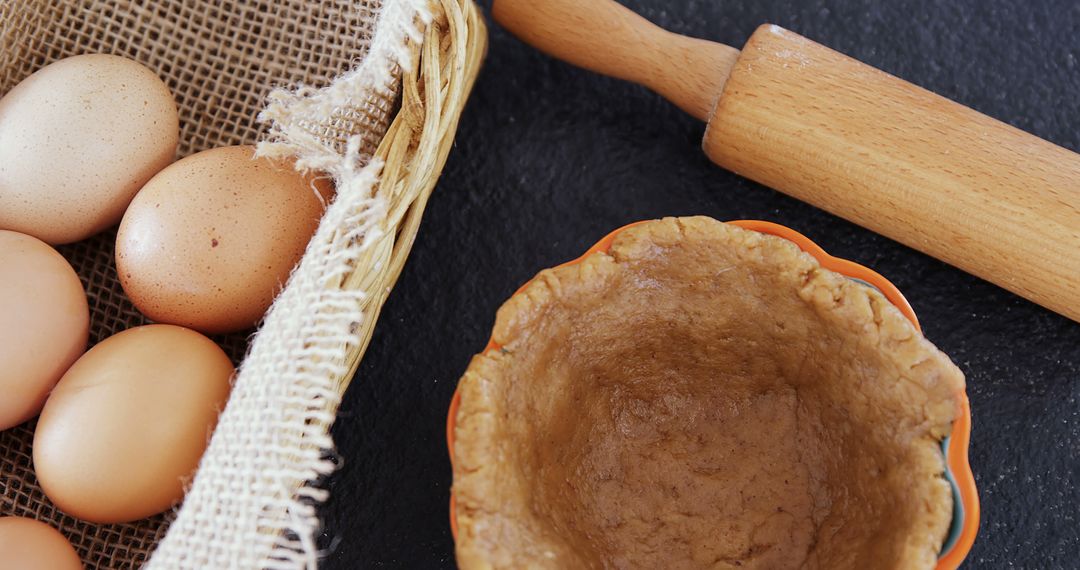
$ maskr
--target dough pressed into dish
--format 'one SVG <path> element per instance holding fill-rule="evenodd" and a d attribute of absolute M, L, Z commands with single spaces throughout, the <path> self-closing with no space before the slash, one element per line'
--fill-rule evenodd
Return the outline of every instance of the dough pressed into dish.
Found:
<path fill-rule="evenodd" d="M 952 502 L 940 442 L 949 432 L 964 384 L 962 373 L 878 292 L 825 269 L 789 241 L 696 216 L 648 222 L 620 232 L 608 253 L 595 253 L 576 264 L 545 271 L 499 309 L 492 339 L 501 347 L 475 357 L 461 381 L 455 432 L 454 494 L 458 527 L 457 560 L 461 568 L 933 568 L 951 520 Z"/>

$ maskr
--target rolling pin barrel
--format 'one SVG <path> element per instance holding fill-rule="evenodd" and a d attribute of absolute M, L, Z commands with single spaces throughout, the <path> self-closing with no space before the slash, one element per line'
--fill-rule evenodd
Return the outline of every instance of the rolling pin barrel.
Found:
<path fill-rule="evenodd" d="M 861 63 L 777 26 L 763 25 L 752 35 L 732 70 L 706 132 L 703 147 L 710 159 L 730 170 L 826 210 L 970 272 L 1080 322 L 1080 159 L 1079 155 Z"/>

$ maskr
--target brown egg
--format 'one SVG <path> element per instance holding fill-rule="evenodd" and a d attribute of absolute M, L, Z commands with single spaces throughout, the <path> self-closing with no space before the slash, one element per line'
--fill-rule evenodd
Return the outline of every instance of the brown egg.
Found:
<path fill-rule="evenodd" d="M 224 352 L 209 339 L 191 330 L 171 325 L 148 325 L 121 332 L 96 345 L 74 364 L 53 390 L 38 421 L 33 444 L 33 462 L 39 482 L 49 499 L 64 512 L 95 523 L 129 522 L 162 512 L 182 499 L 184 487 L 193 475 L 229 393 L 233 366 Z"/>
<path fill-rule="evenodd" d="M 116 262 L 122 286 L 137 307 L 152 320 L 186 326 L 208 333 L 220 333 L 250 328 L 262 317 L 300 259 L 320 219 L 332 191 L 327 181 L 296 173 L 291 163 L 253 158 L 253 146 L 235 146 L 204 151 L 178 161 L 151 179 L 133 200 L 121 224 L 116 243 Z"/>
<path fill-rule="evenodd" d="M 82 284 L 74 270 L 58 252 L 40 240 L 20 233 L 0 230 L 0 430 L 15 426 L 35 416 L 41 409 L 50 391 L 64 373 L 86 349 L 89 321 L 87 300 Z"/>
<path fill-rule="evenodd" d="M 62 534 L 49 525 L 32 519 L 19 517 L 0 517 L 0 568 L 15 570 L 82 570 L 83 566 L 74 548 Z"/>
<path fill-rule="evenodd" d="M 174 159 L 179 133 L 177 109 L 170 91 L 155 73 L 140 64 L 119 56 L 92 54 L 66 58 L 45 67 L 16 85 L 0 102 L 0 228 L 27 233 L 54 245 L 81 240 L 119 222 L 125 208 L 142 185 Z"/>

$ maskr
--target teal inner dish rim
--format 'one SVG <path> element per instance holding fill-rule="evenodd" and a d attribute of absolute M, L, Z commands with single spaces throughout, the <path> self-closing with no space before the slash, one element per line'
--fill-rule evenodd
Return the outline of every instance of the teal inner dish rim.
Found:
<path fill-rule="evenodd" d="M 960 536 L 963 526 L 965 515 L 964 506 L 961 498 L 959 489 L 954 476 L 946 460 L 945 476 L 950 486 L 953 500 L 953 511 L 951 524 L 945 541 L 939 555 L 939 558 L 950 551 L 954 547 Z M 950 443 L 950 437 L 947 436 L 942 442 L 942 452 L 947 459 Z"/>
<path fill-rule="evenodd" d="M 960 537 L 963 526 L 965 515 L 964 507 L 958 486 L 947 460 L 951 437 L 946 436 L 941 444 L 942 452 L 945 459 L 945 477 L 950 486 L 953 502 L 953 510 L 951 523 L 947 536 L 939 553 L 939 559 L 947 553 L 954 547 Z M 854 277 L 844 276 L 851 280 L 871 288 L 880 291 L 870 283 Z"/>

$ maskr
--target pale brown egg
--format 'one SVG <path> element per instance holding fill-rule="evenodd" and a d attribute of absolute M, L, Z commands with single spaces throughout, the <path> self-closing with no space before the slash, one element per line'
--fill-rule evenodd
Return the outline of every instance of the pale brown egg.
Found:
<path fill-rule="evenodd" d="M 54 249 L 36 238 L 16 232 L 0 230 L 0 430 L 15 426 L 33 417 L 42 409 L 49 392 L 66 371 L 86 349 L 89 321 L 87 298 L 78 276 L 66 260 Z"/>
<path fill-rule="evenodd" d="M 234 146 L 203 151 L 172 164 L 149 181 L 132 202 L 120 226 L 116 244 L 116 264 L 124 290 L 143 314 L 155 321 L 182 325 L 207 333 L 229 332 L 251 327 L 263 316 L 303 253 L 333 192 L 328 181 L 297 173 L 290 162 L 255 159 L 253 146 Z"/>
<path fill-rule="evenodd" d="M 233 366 L 223 351 L 208 338 L 188 329 L 170 325 L 147 325 L 118 333 L 92 348 L 70 368 L 54 389 L 38 421 L 33 444 L 34 469 L 45 494 L 61 511 L 94 523 L 129 522 L 159 513 L 182 500 L 185 485 L 192 477 L 229 393 Z"/>
<path fill-rule="evenodd" d="M 49 525 L 32 519 L 19 517 L 0 517 L 0 568 L 15 570 L 82 570 L 83 566 L 74 548 L 61 533 Z"/>
<path fill-rule="evenodd" d="M 0 100 L 0 228 L 27 233 L 54 245 L 78 241 L 118 223 L 128 203 L 144 183 L 173 160 L 179 136 L 177 107 L 169 90 L 154 72 L 138 63 L 119 56 L 92 54 L 67 58 L 48 65 L 22 81 Z"/>

